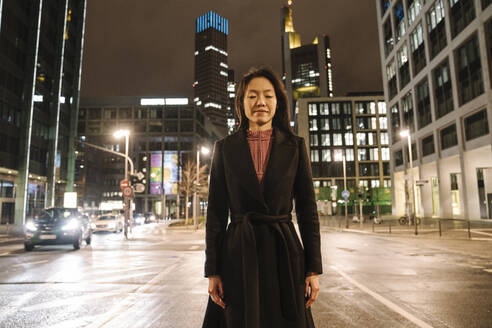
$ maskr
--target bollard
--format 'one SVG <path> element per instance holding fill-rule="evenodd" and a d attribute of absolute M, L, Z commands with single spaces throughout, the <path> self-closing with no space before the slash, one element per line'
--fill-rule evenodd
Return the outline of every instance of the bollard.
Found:
<path fill-rule="evenodd" d="M 440 237 L 442 237 L 441 222 L 441 220 L 438 220 L 439 234 Z"/>
<path fill-rule="evenodd" d="M 468 231 L 468 238 L 471 239 L 471 235 L 470 224 L 470 220 L 467 221 Z"/>

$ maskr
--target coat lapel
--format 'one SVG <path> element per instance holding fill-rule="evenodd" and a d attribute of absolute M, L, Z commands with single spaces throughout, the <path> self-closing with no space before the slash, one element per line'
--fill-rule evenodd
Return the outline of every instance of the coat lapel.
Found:
<path fill-rule="evenodd" d="M 231 155 L 231 162 L 235 164 L 231 168 L 243 187 L 254 198 L 268 211 L 267 197 L 264 196 L 259 182 L 257 176 L 247 139 L 247 133 L 245 129 L 242 129 L 235 134 L 231 136 L 230 150 L 225 152 Z M 266 191 L 271 190 L 269 184 L 275 181 L 276 177 L 281 176 L 288 172 L 282 172 L 282 167 L 286 167 L 284 162 L 288 162 L 293 158 L 296 148 L 292 146 L 284 132 L 275 127 L 273 130 L 273 138 L 269 155 L 263 178 L 264 190 Z"/>

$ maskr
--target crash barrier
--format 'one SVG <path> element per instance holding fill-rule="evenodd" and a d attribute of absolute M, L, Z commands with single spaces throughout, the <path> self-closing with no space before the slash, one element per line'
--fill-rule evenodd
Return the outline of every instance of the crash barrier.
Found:
<path fill-rule="evenodd" d="M 342 216 L 320 216 L 320 227 L 333 228 L 341 230 L 345 229 L 357 231 L 373 232 L 377 234 L 398 235 L 417 235 L 442 238 L 463 239 L 492 239 L 492 220 L 474 220 L 439 218 L 417 218 L 417 226 L 414 221 L 403 217 L 388 217 L 376 218 L 365 216 L 362 225 L 357 217 L 349 216 L 346 218 Z"/>

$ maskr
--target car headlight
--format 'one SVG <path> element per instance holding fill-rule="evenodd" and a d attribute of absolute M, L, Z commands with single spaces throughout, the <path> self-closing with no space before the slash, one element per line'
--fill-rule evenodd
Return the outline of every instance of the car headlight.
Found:
<path fill-rule="evenodd" d="M 25 224 L 25 228 L 27 231 L 31 231 L 32 232 L 37 231 L 37 228 L 35 224 L 31 221 L 30 221 Z"/>
<path fill-rule="evenodd" d="M 71 219 L 67 224 L 62 227 L 63 232 L 64 231 L 71 230 L 75 230 L 79 228 L 79 222 L 75 219 Z"/>

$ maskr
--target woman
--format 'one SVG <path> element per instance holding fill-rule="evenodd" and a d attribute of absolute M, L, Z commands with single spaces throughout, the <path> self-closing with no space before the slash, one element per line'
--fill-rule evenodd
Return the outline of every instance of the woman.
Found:
<path fill-rule="evenodd" d="M 203 326 L 207 328 L 225 327 L 230 328 L 286 328 L 290 327 L 301 328 L 314 327 L 310 307 L 317 298 L 319 287 L 318 274 L 322 273 L 319 226 L 310 166 L 304 139 L 294 135 L 290 127 L 288 100 L 282 83 L 269 68 L 253 68 L 245 75 L 239 86 L 236 98 L 236 110 L 241 122 L 236 132 L 215 143 L 211 168 L 206 230 L 206 250 L 205 275 L 209 280 L 209 300 Z M 303 243 L 302 247 L 294 227 L 291 216 L 293 198 L 295 202 L 297 220 Z"/>

